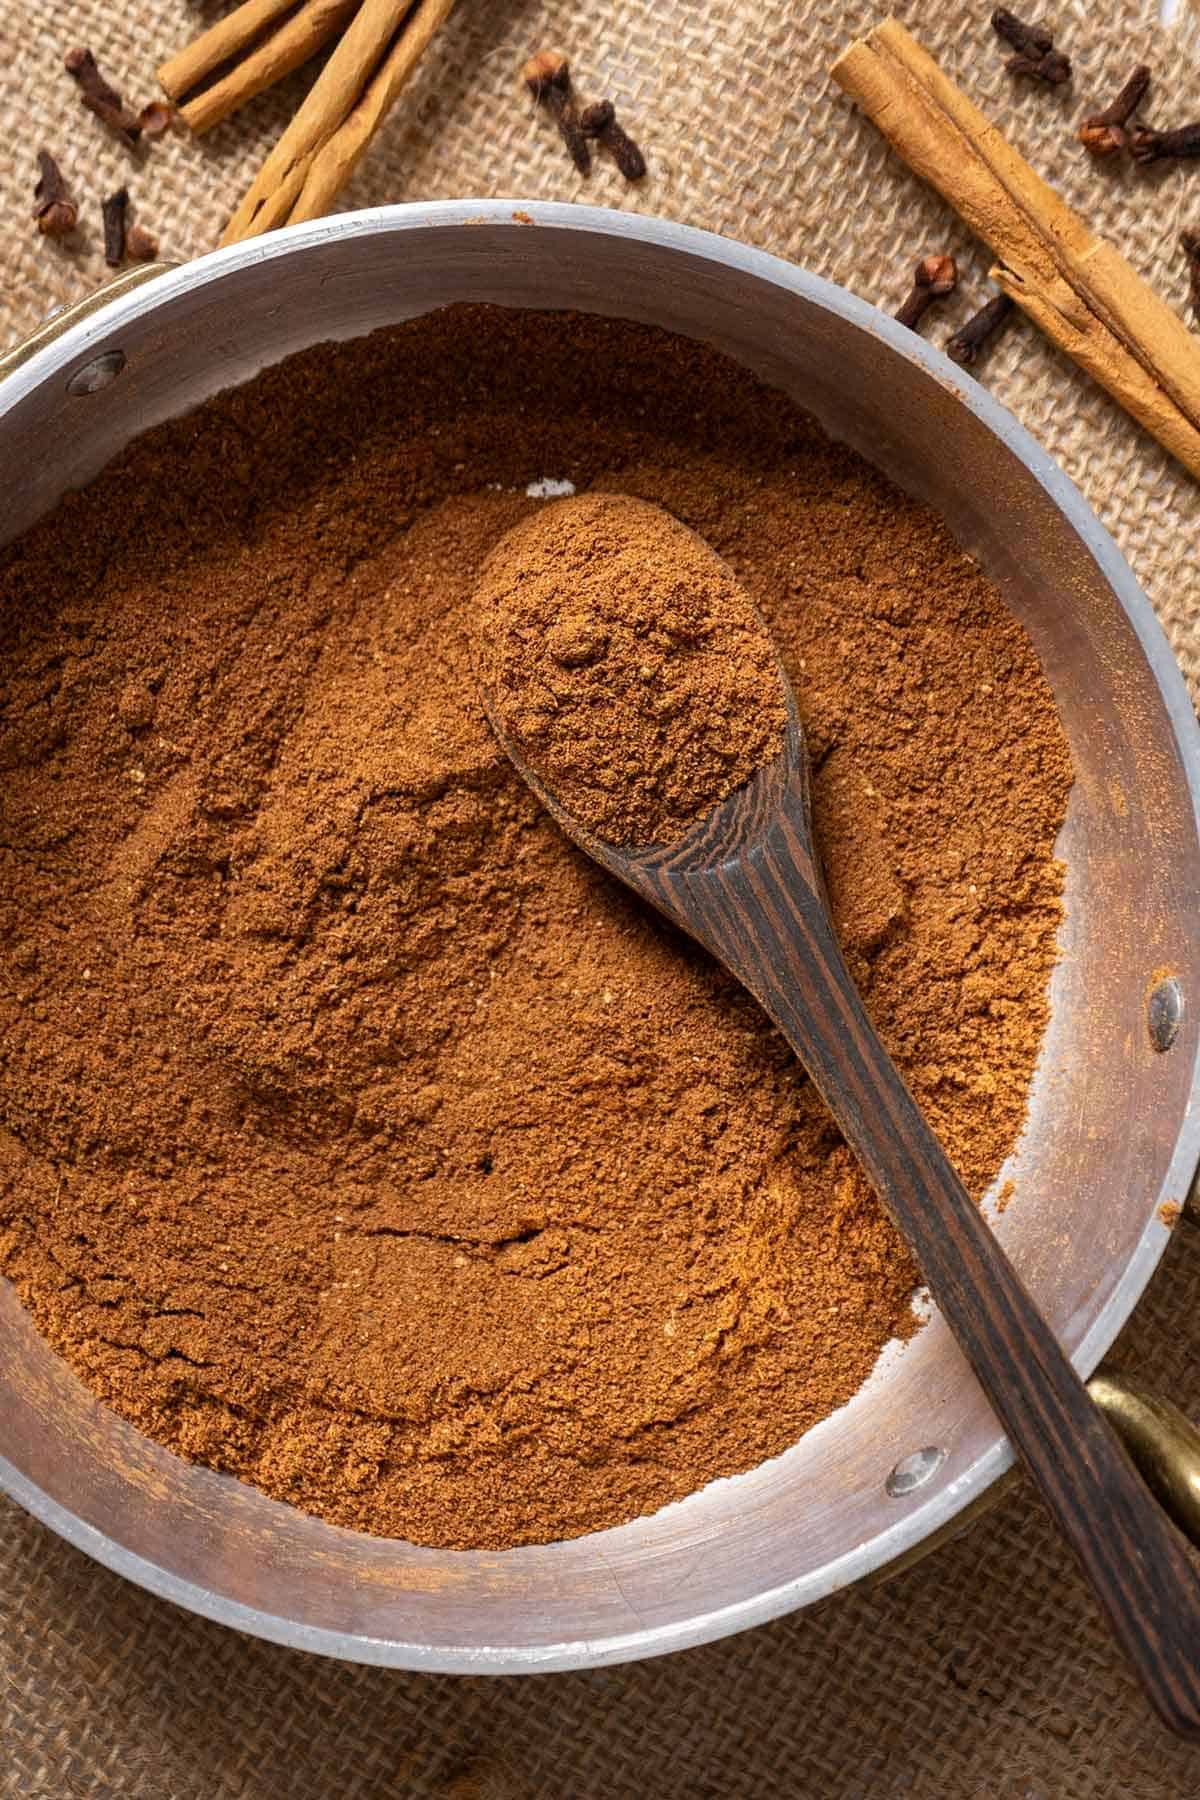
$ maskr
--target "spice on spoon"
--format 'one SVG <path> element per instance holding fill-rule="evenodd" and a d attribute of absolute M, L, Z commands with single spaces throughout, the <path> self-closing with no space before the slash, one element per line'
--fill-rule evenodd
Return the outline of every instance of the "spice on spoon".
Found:
<path fill-rule="evenodd" d="M 912 290 L 895 314 L 898 322 L 915 330 L 925 313 L 935 300 L 951 293 L 957 285 L 957 266 L 954 258 L 945 254 L 925 256 L 915 267 Z"/>
<path fill-rule="evenodd" d="M 1043 25 L 1026 23 L 1007 9 L 999 8 L 991 15 L 991 23 L 996 34 L 1013 48 L 1016 54 L 1008 59 L 1006 66 L 1010 73 L 1030 76 L 1049 85 L 1061 85 L 1070 80 L 1072 71 L 1069 57 L 1055 49 L 1052 33 Z"/>
<path fill-rule="evenodd" d="M 591 153 L 588 141 L 582 130 L 571 87 L 569 64 L 561 52 L 547 50 L 537 53 L 525 63 L 522 72 L 526 86 L 534 99 L 550 113 L 579 173 L 585 176 L 591 172 Z"/>
<path fill-rule="evenodd" d="M 1151 71 L 1147 64 L 1139 64 L 1107 108 L 1086 118 L 1078 129 L 1077 137 L 1093 156 L 1106 157 L 1127 148 L 1129 140 L 1128 124 L 1143 99 L 1150 83 Z"/>
<path fill-rule="evenodd" d="M 619 494 L 590 494 L 559 501 L 507 533 L 488 559 L 476 591 L 480 685 L 501 727 L 571 814 L 611 844 L 672 843 L 781 750 L 787 713 L 775 651 L 758 614 L 732 572 L 695 533 L 655 505 Z"/>
<path fill-rule="evenodd" d="M 77 227 L 78 208 L 70 197 L 60 169 L 54 157 L 45 149 L 38 152 L 40 173 L 35 189 L 35 204 L 33 216 L 42 235 L 58 238 L 68 235 Z"/>

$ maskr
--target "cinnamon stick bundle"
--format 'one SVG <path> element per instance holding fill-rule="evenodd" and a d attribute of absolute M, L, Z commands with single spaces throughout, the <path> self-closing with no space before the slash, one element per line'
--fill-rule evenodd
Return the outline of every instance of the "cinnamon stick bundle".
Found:
<path fill-rule="evenodd" d="M 296 221 L 317 218 L 326 212 L 366 151 L 435 34 L 453 8 L 454 0 L 243 0 L 241 4 L 159 68 L 159 81 L 192 131 L 205 132 L 337 37 L 327 63 L 227 226 L 221 242 L 229 243 Z"/>
<path fill-rule="evenodd" d="M 196 134 L 209 130 L 250 100 L 311 58 L 350 20 L 360 0 L 307 0 L 274 30 L 262 37 L 262 31 L 292 6 L 292 0 L 248 0 L 159 69 L 158 79 L 165 92 L 180 104 L 180 117 Z M 226 63 L 232 64 L 222 76 L 188 100 L 184 98 Z"/>
<path fill-rule="evenodd" d="M 456 0 L 420 0 L 370 86 L 341 126 L 305 166 L 303 185 L 288 218 L 291 223 L 319 218 L 327 212 L 357 166 L 435 34 L 451 10 Z"/>
<path fill-rule="evenodd" d="M 308 96 L 264 164 L 262 169 L 231 219 L 221 240 L 224 245 L 254 235 L 262 229 L 257 216 L 278 189 L 295 181 L 298 167 L 311 153 L 321 149 L 352 111 L 411 7 L 411 0 L 362 0 L 354 17 L 343 33 Z"/>
<path fill-rule="evenodd" d="M 833 66 L 833 77 L 875 123 L 906 162 L 950 203 L 999 259 L 990 277 L 1195 476 L 1200 479 L 1200 345 L 1181 319 L 1165 304 L 1111 245 L 1097 237 L 1020 156 L 895 19 L 888 19 L 846 50 Z"/>

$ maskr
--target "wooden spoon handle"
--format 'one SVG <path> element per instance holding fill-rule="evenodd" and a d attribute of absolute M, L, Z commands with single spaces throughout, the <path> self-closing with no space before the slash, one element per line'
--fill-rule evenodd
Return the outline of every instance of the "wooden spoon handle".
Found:
<path fill-rule="evenodd" d="M 656 872 L 654 898 L 735 972 L 789 1038 L 915 1255 L 926 1281 L 1007 1433 L 1091 1583 L 1154 1706 L 1168 1725 L 1184 1735 L 1200 1734 L 1200 1583 L 1177 1533 L 1152 1498 L 962 1184 L 880 1041 L 845 965 L 805 843 L 790 822 L 781 819 L 753 853 L 704 872 L 702 880 L 665 868 Z"/>

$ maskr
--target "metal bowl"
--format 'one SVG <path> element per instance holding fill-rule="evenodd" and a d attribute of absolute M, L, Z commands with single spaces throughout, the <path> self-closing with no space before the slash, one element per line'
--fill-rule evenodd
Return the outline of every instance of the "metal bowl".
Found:
<path fill-rule="evenodd" d="M 308 344 L 354 336 L 459 300 L 625 316 L 709 341 L 790 394 L 905 488 L 933 504 L 995 579 L 1038 650 L 1073 750 L 1077 777 L 1062 838 L 1069 909 L 1050 1025 L 1023 1140 L 1006 1170 L 1020 1193 L 996 1229 L 1080 1371 L 1090 1374 L 1138 1299 L 1170 1235 L 1159 1208 L 1185 1200 L 1200 1151 L 1197 1074 L 1200 1015 L 1199 733 L 1179 672 L 1131 572 L 1074 487 L 987 393 L 914 335 L 846 293 L 769 256 L 697 230 L 583 207 L 474 201 L 376 210 L 294 229 L 208 256 L 56 322 L 10 359 L 0 395 L 0 542 L 11 538 L 102 467 L 133 436 Z M 1011 1453 L 950 1335 L 936 1317 L 884 1374 L 777 1460 L 627 1525 L 567 1542 L 497 1553 L 442 1552 L 339 1530 L 169 1453 L 101 1406 L 40 1338 L 11 1291 L 0 1287 L 0 1484 L 34 1514 L 101 1561 L 196 1611 L 287 1644 L 364 1661 L 433 1670 L 506 1672 L 599 1665 L 696 1644 L 797 1608 L 917 1550 L 978 1498 L 1010 1466 Z"/>

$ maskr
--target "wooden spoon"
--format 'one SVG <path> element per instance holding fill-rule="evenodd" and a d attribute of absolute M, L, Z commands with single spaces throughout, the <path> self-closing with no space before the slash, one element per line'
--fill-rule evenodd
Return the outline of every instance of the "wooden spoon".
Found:
<path fill-rule="evenodd" d="M 1071 1547 L 1162 1720 L 1181 1734 L 1200 1735 L 1200 1584 L 1179 1537 L 1151 1496 L 961 1182 L 881 1042 L 847 969 L 834 931 L 813 838 L 807 756 L 794 696 L 782 666 L 778 673 L 788 710 L 783 750 L 673 845 L 623 848 L 599 840 L 551 791 L 505 730 L 492 695 L 481 696 L 499 741 L 518 771 L 561 827 L 585 852 L 720 959 L 781 1029 L 808 1071 L 898 1227 L 1008 1436 Z M 715 572 L 728 579 L 727 567 L 705 546 Z"/>

